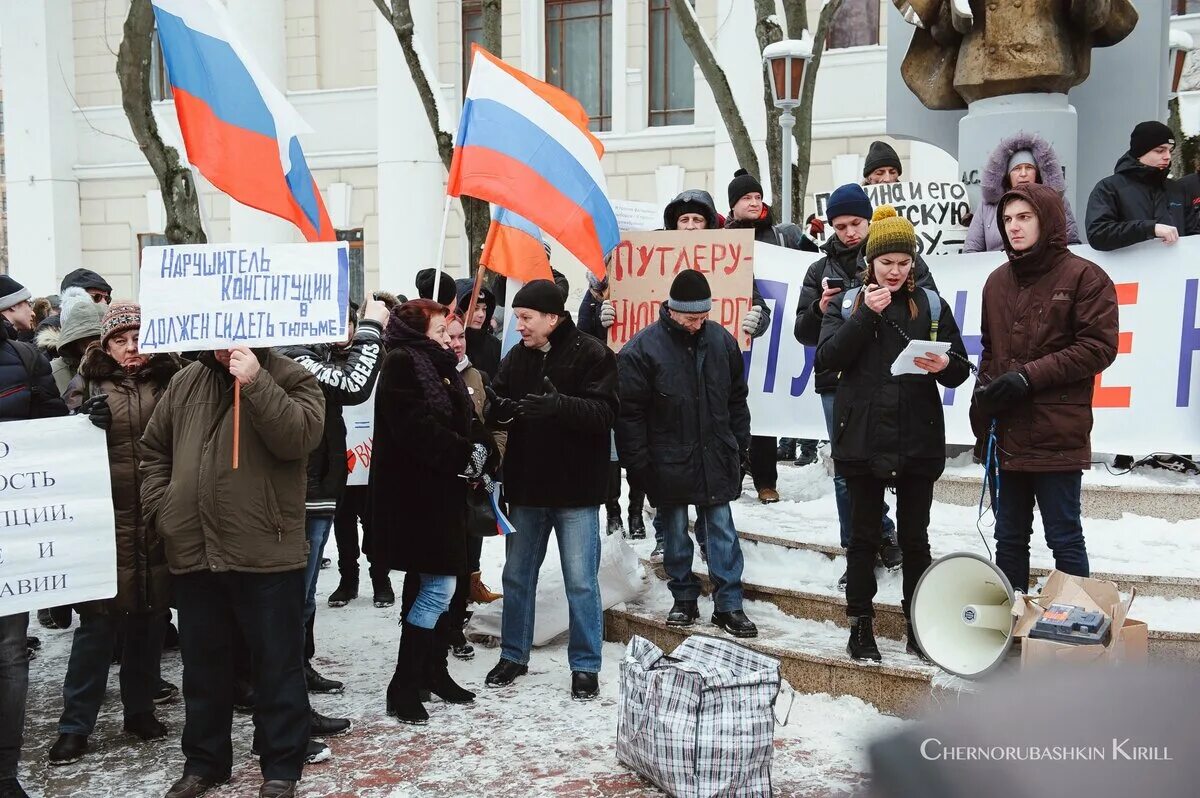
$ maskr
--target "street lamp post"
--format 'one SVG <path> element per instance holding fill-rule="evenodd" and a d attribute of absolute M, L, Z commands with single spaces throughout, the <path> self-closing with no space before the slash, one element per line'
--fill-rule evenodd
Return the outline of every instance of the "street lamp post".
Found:
<path fill-rule="evenodd" d="M 793 110 L 800 105 L 805 68 L 813 52 L 813 41 L 806 30 L 803 38 L 798 40 L 782 40 L 767 46 L 763 51 L 764 62 L 770 76 L 774 105 L 782 111 L 779 120 L 782 136 L 781 222 L 792 222 L 792 132 L 795 122 Z"/>

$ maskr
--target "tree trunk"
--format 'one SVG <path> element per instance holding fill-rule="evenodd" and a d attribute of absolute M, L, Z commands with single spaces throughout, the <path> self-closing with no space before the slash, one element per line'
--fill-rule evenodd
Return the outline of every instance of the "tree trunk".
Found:
<path fill-rule="evenodd" d="M 825 48 L 829 28 L 832 20 L 842 5 L 843 0 L 829 0 L 820 13 L 814 39 L 813 56 L 805 72 L 802 102 L 797 112 L 798 118 L 794 131 L 794 135 L 798 162 L 803 165 L 802 169 L 796 170 L 798 177 L 794 190 L 794 208 L 802 208 L 807 192 L 808 175 L 811 158 L 813 104 L 819 67 Z M 796 214 L 798 218 L 805 218 L 801 211 Z"/>
<path fill-rule="evenodd" d="M 779 124 L 782 111 L 774 105 L 770 73 L 763 67 L 762 72 L 764 106 L 766 115 L 766 147 L 768 159 L 768 180 L 777 221 L 783 223 L 794 220 L 782 218 L 782 133 Z M 769 45 L 783 39 L 783 32 L 777 21 L 774 0 L 755 0 L 756 22 L 755 30 L 759 54 Z M 796 176 L 797 170 L 793 170 L 793 183 Z M 793 216 L 796 207 L 793 202 Z"/>
<path fill-rule="evenodd" d="M 412 15 L 410 0 L 392 0 L 390 9 L 385 0 L 374 0 L 376 6 L 395 32 L 435 141 L 440 159 L 448 172 L 453 158 L 453 136 L 442 128 L 434 88 L 431 82 L 437 77 L 426 74 L 416 48 L 414 39 L 415 27 Z M 488 203 L 472 197 L 462 196 L 460 200 L 462 205 L 469 252 L 469 272 L 474 275 L 490 223 L 490 208 Z M 483 47 L 493 54 L 499 54 L 501 46 L 501 0 L 485 0 L 482 4 L 483 20 Z"/>
<path fill-rule="evenodd" d="M 176 244 L 195 244 L 208 242 L 200 219 L 199 200 L 190 170 L 182 164 L 175 148 L 165 145 L 159 133 L 152 109 L 149 80 L 154 16 L 149 0 L 132 0 L 124 28 L 124 36 L 119 48 L 116 71 L 122 92 L 122 104 L 134 135 L 159 183 L 167 219 L 165 234 L 169 242 Z"/>
<path fill-rule="evenodd" d="M 759 175 L 759 163 L 749 133 L 737 104 L 725 73 L 718 63 L 716 57 L 703 32 L 689 0 L 669 0 L 672 15 L 678 23 L 682 37 L 694 58 L 714 96 L 714 100 L 730 138 L 739 166 L 755 175 Z"/>
<path fill-rule="evenodd" d="M 1181 177 L 1187 172 L 1183 160 L 1183 144 L 1185 137 L 1182 128 L 1178 95 L 1170 99 L 1168 103 L 1169 116 L 1168 123 L 1177 144 L 1173 151 L 1170 169 L 1171 176 L 1176 179 Z"/>

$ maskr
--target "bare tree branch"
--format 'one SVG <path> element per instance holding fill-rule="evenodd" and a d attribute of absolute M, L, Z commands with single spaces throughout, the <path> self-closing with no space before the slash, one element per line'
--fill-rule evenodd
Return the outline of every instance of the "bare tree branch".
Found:
<path fill-rule="evenodd" d="M 672 14 L 679 24 L 682 37 L 692 54 L 713 94 L 714 99 L 730 138 L 739 166 L 754 174 L 759 174 L 759 163 L 746 125 L 738 107 L 728 80 L 702 30 L 689 0 L 669 0 Z"/>
<path fill-rule="evenodd" d="M 392 12 L 385 0 L 372 0 L 381 13 L 389 25 L 394 25 L 393 20 Z"/>
<path fill-rule="evenodd" d="M 802 208 L 807 189 L 809 167 L 811 156 L 813 103 L 815 94 L 817 75 L 825 48 L 829 28 L 834 17 L 842 6 L 843 0 L 830 0 L 822 9 L 814 36 L 813 55 L 806 69 L 801 104 L 798 110 L 798 120 L 793 132 L 796 145 L 798 163 L 802 165 L 801 169 L 795 170 L 798 180 L 795 188 L 793 207 L 798 209 Z M 797 216 L 803 218 L 798 211 Z"/>
<path fill-rule="evenodd" d="M 775 210 L 781 213 L 782 205 L 782 132 L 779 126 L 779 121 L 782 111 L 774 105 L 770 73 L 764 66 L 762 70 L 763 92 L 763 101 L 767 120 L 766 137 L 766 148 L 768 156 L 769 182 Z M 755 0 L 756 23 L 755 31 L 760 54 L 771 44 L 783 39 L 783 31 L 778 21 L 774 0 Z M 789 222 L 793 220 L 778 218 L 782 222 Z"/>
<path fill-rule="evenodd" d="M 808 22 L 807 3 L 803 0 L 781 0 L 783 8 L 788 39 L 801 40 L 804 33 L 808 28 Z"/>
<path fill-rule="evenodd" d="M 116 70 L 122 93 L 122 104 L 136 139 L 159 182 L 167 218 L 165 234 L 169 241 L 176 244 L 203 243 L 207 241 L 201 222 L 198 198 L 190 170 L 181 164 L 178 152 L 164 143 L 159 133 L 152 109 L 149 82 L 154 15 L 149 0 L 132 0 L 124 28 L 124 35 L 119 49 Z"/>
<path fill-rule="evenodd" d="M 501 56 L 502 43 L 501 26 L 502 0 L 484 0 L 481 4 L 483 20 L 483 47 L 496 56 Z"/>

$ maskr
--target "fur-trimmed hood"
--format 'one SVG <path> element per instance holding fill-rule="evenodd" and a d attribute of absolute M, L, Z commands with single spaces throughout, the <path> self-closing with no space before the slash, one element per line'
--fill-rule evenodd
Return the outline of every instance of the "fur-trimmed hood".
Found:
<path fill-rule="evenodd" d="M 106 351 L 97 344 L 90 347 L 85 354 L 79 368 L 79 375 L 89 382 L 111 381 L 119 384 L 128 380 L 137 381 L 150 381 L 158 392 L 164 390 L 172 378 L 184 365 L 175 355 L 163 353 L 151 355 L 147 364 L 144 368 L 132 374 L 125 371 Z"/>
<path fill-rule="evenodd" d="M 1060 162 L 1050 143 L 1035 133 L 1020 131 L 1000 141 L 992 153 L 981 176 L 982 199 L 987 204 L 996 204 L 1010 187 L 1005 185 L 1009 159 L 1016 153 L 1022 150 L 1029 150 L 1033 155 L 1041 183 L 1055 190 L 1061 195 L 1065 192 L 1066 186 Z"/>

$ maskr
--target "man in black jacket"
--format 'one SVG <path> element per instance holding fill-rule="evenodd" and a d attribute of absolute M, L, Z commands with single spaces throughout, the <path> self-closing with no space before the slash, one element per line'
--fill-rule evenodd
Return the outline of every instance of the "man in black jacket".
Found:
<path fill-rule="evenodd" d="M 320 564 L 339 500 L 345 488 L 347 476 L 346 449 L 346 429 L 342 414 L 342 407 L 361 404 L 371 397 L 382 362 L 382 328 L 388 317 L 388 311 L 382 302 L 372 299 L 366 302 L 364 317 L 355 332 L 353 321 L 355 306 L 350 306 L 350 339 L 344 344 L 281 347 L 280 353 L 296 362 L 315 376 L 325 398 L 323 434 L 317 446 L 308 456 L 305 516 L 309 547 L 306 577 L 305 619 L 306 623 L 305 674 L 309 692 L 340 693 L 345 686 L 340 682 L 324 678 L 316 672 L 311 663 L 314 650 L 315 591 Z M 313 729 L 319 728 L 314 716 Z"/>
<path fill-rule="evenodd" d="M 834 233 L 822 248 L 826 256 L 812 263 L 805 276 L 797 307 L 794 333 L 797 340 L 807 346 L 817 346 L 824 314 L 841 312 L 837 295 L 860 285 L 865 266 L 863 254 L 873 210 L 865 190 L 857 184 L 847 184 L 837 188 L 830 196 L 827 206 L 827 218 Z M 880 558 L 889 571 L 899 569 L 902 564 L 902 554 L 896 538 L 896 529 L 885 502 L 881 532 Z M 815 375 L 815 390 L 821 397 L 829 438 L 833 438 L 834 399 L 839 379 L 838 372 L 822 371 Z M 834 483 L 842 548 L 847 549 L 850 543 L 851 506 L 849 492 L 844 478 L 834 475 Z M 936 290 L 931 273 L 919 254 L 913 266 L 917 286 Z M 844 590 L 847 576 L 845 571 L 838 581 L 838 588 Z M 828 285 L 831 280 L 842 280 L 842 288 Z"/>
<path fill-rule="evenodd" d="M 28 682 L 28 655 L 27 646 L 28 612 L 0 617 L 0 795 L 16 798 L 28 798 L 17 778 L 17 766 L 20 755 Z M 48 360 L 31 344 L 17 340 L 16 329 L 4 318 L 0 323 L 0 422 L 52 417 L 67 415 L 68 411 L 55 386 Z M 25 303 L 29 292 L 5 274 L 1 279 L 10 283 L 8 294 L 25 290 Z"/>
<path fill-rule="evenodd" d="M 803 249 L 804 235 L 800 227 L 786 220 L 778 225 L 774 223 L 770 207 L 763 200 L 763 188 L 757 178 L 743 169 L 738 169 L 728 187 L 730 213 L 726 221 L 726 227 L 732 229 L 752 229 L 758 242 L 799 250 Z M 749 456 L 750 470 L 760 502 L 767 504 L 778 502 L 780 497 L 777 491 L 778 471 L 777 467 L 778 441 L 775 437 L 753 436 Z M 799 441 L 801 447 L 815 456 L 816 441 Z"/>
<path fill-rule="evenodd" d="M 1200 234 L 1200 218 L 1196 213 L 1200 198 L 1192 194 L 1186 186 L 1168 177 L 1175 140 L 1169 127 L 1158 121 L 1148 121 L 1137 124 L 1131 135 L 1129 151 L 1121 156 L 1112 175 L 1098 182 L 1090 194 L 1086 217 L 1087 244 L 1098 250 L 1109 251 L 1157 238 L 1165 244 L 1173 244 L 1182 236 Z"/>
<path fill-rule="evenodd" d="M 621 410 L 617 428 L 618 453 L 629 470 L 631 483 L 640 485 L 655 503 L 666 530 L 665 565 L 674 602 L 666 622 L 670 626 L 692 626 L 699 616 L 700 582 L 693 572 L 693 548 L 688 533 L 688 507 L 694 504 L 707 529 L 708 568 L 715 587 L 713 623 L 736 637 L 756 637 L 758 631 L 742 610 L 742 555 L 729 504 L 741 494 L 741 463 L 750 443 L 750 420 L 743 357 L 734 338 L 721 325 L 707 320 L 713 302 L 707 279 L 698 271 L 682 271 L 675 277 L 658 321 L 641 331 L 623 347 L 618 362 Z"/>
<path fill-rule="evenodd" d="M 618 407 L 615 355 L 600 340 L 580 332 L 565 311 L 563 293 L 549 280 L 535 280 L 524 286 L 512 300 L 522 341 L 502 360 L 491 404 L 494 422 L 508 425 L 504 486 L 516 532 L 506 538 L 501 659 L 485 679 L 489 687 L 506 686 L 526 672 L 534 629 L 538 574 L 552 528 L 556 533 L 570 614 L 569 664 L 572 671 L 572 696 L 581 701 L 597 697 L 602 650 L 603 614 L 598 579 L 600 553 L 599 508 L 606 496 L 611 431 Z"/>

